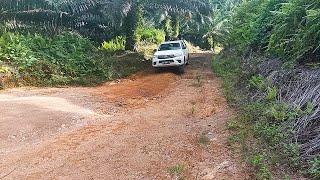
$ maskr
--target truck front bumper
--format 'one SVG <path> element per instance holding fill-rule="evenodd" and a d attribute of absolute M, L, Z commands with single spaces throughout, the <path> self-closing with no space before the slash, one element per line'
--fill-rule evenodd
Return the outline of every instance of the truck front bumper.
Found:
<path fill-rule="evenodd" d="M 153 58 L 152 62 L 152 66 L 155 67 L 164 67 L 179 66 L 183 65 L 185 63 L 184 56 L 179 56 L 181 57 L 176 57 L 167 59 L 163 59 Z"/>

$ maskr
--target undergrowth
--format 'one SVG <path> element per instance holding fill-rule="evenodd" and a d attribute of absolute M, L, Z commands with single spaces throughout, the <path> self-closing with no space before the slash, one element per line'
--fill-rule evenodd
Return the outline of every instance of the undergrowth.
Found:
<path fill-rule="evenodd" d="M 160 44 L 165 41 L 165 34 L 163 30 L 160 30 L 153 27 L 140 27 L 135 31 L 134 36 L 135 42 L 135 51 L 144 56 L 145 59 L 150 59 L 153 57 L 154 49 L 158 48 L 159 44 Z M 124 36 L 117 36 L 112 39 L 104 41 L 101 45 L 100 49 L 105 52 L 112 55 L 121 52 L 125 51 L 126 37 Z"/>
<path fill-rule="evenodd" d="M 125 46 L 126 40 L 125 42 L 125 37 L 121 36 L 119 36 L 115 37 L 115 38 L 108 41 L 104 41 L 101 46 L 101 49 L 107 52 L 108 53 L 114 53 L 119 51 L 123 51 L 125 50 Z"/>
<path fill-rule="evenodd" d="M 146 67 L 147 63 L 143 61 L 143 57 L 137 54 L 131 54 L 127 56 L 118 57 L 112 56 L 98 49 L 95 43 L 77 34 L 71 32 L 67 32 L 53 37 L 47 37 L 35 34 L 24 35 L 15 33 L 5 33 L 0 36 L 0 84 L 1 88 L 12 86 L 30 85 L 37 86 L 75 85 L 90 85 L 117 78 L 123 77 L 142 69 Z"/>
<path fill-rule="evenodd" d="M 182 176 L 184 169 L 185 171 L 185 166 L 181 164 L 177 164 L 177 165 L 170 167 L 167 169 L 168 173 L 172 176 L 176 178 L 174 179 L 184 179 Z"/>
<path fill-rule="evenodd" d="M 240 57 L 224 53 L 215 57 L 213 63 L 213 69 L 216 74 L 223 79 L 223 86 L 225 95 L 230 105 L 234 106 L 238 112 L 237 117 L 226 124 L 227 128 L 233 133 L 229 138 L 229 146 L 241 149 L 242 154 L 245 161 L 252 165 L 256 179 L 286 179 L 288 177 L 288 172 L 298 172 L 297 175 L 306 175 L 315 179 L 319 178 L 320 169 L 319 164 L 319 159 L 315 159 L 306 164 L 301 161 L 299 151 L 299 144 L 289 141 L 292 131 L 290 123 L 296 118 L 312 112 L 313 107 L 310 106 L 303 109 L 295 108 L 291 108 L 286 104 L 282 103 L 278 103 L 277 99 L 278 89 L 270 83 L 264 77 L 251 74 L 243 70 L 240 61 Z M 252 92 L 258 92 L 263 95 L 257 99 Z"/>

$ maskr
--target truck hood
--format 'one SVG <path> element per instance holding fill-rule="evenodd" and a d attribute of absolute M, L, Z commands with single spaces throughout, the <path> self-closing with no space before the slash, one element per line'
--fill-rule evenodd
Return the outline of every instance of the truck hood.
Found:
<path fill-rule="evenodd" d="M 166 51 L 159 51 L 155 52 L 156 57 L 157 56 L 162 55 L 169 55 L 181 53 L 180 54 L 183 52 L 180 50 L 168 50 Z"/>

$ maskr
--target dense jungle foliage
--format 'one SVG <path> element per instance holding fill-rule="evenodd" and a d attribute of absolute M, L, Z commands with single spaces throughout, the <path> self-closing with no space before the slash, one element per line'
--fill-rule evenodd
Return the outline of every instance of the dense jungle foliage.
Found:
<path fill-rule="evenodd" d="M 298 175 L 306 175 L 311 178 L 320 179 L 320 134 L 319 130 L 320 108 L 320 71 L 319 67 L 320 59 L 320 1 L 316 0 L 250 0 L 241 2 L 230 10 L 226 11 L 225 22 L 223 26 L 225 38 L 221 40 L 217 39 L 225 48 L 223 52 L 214 59 L 213 70 L 224 79 L 225 92 L 229 102 L 239 109 L 239 116 L 226 125 L 233 131 L 233 135 L 230 139 L 230 144 L 241 144 L 247 161 L 254 166 L 257 179 L 287 179 L 291 177 L 300 178 L 292 175 L 288 169 L 298 172 Z"/>
<path fill-rule="evenodd" d="M 142 61 L 140 55 L 134 55 L 132 59 L 112 57 L 97 48 L 97 44 L 87 39 L 82 37 L 78 34 L 70 33 L 63 33 L 59 35 L 48 38 L 40 35 L 23 35 L 6 32 L 0 38 L 0 71 L 3 75 L 2 79 L 1 88 L 6 88 L 3 86 L 36 85 L 46 86 L 57 85 L 80 84 L 86 85 L 100 83 L 106 80 L 110 80 L 126 76 L 145 67 L 146 63 Z"/>
<path fill-rule="evenodd" d="M 148 59 L 154 48 L 164 40 L 177 39 L 184 29 L 192 25 L 199 27 L 209 21 L 213 10 L 211 4 L 205 0 L 172 1 L 168 0 L 119 0 L 115 1 L 103 0 L 76 0 L 72 1 L 56 0 L 43 0 L 39 1 L 29 0 L 5 0 L 0 2 L 0 57 L 1 87 L 23 85 L 52 85 L 83 84 L 97 83 L 130 74 L 130 72 L 144 68 L 147 63 L 143 58 Z M 115 56 L 126 50 L 135 51 L 140 60 L 132 61 L 128 67 L 125 61 L 117 61 Z M 116 65 L 120 63 L 122 66 Z"/>
<path fill-rule="evenodd" d="M 213 59 L 213 69 L 224 81 L 225 94 L 230 104 L 234 105 L 240 115 L 226 125 L 234 133 L 230 138 L 230 146 L 239 149 L 240 144 L 245 159 L 253 165 L 257 179 L 289 179 L 296 176 L 304 176 L 315 179 L 320 179 L 320 69 L 320 0 L 314 0 L 113 0 L 1 0 L 0 5 L 0 87 L 26 85 L 49 85 L 94 84 L 109 80 L 126 76 L 148 66 L 148 59 L 154 48 L 165 40 L 183 38 L 204 49 L 211 49 L 219 46 L 225 49 Z"/>
<path fill-rule="evenodd" d="M 319 10 L 320 6 L 320 2 L 316 0 L 310 0 L 306 1 L 302 0 L 294 0 L 290 1 L 282 0 L 274 0 L 266 1 L 263 0 L 259 1 L 250 1 L 244 2 L 241 6 L 237 8 L 231 20 L 232 25 L 230 26 L 234 27 L 230 32 L 230 43 L 236 47 L 241 51 L 252 50 L 268 53 L 270 55 L 279 57 L 284 61 L 296 61 L 301 63 L 314 62 L 319 62 L 320 56 L 320 14 Z"/>

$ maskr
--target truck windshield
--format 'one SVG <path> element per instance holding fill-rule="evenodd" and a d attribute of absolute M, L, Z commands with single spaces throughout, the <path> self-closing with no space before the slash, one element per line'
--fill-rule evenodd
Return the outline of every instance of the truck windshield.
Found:
<path fill-rule="evenodd" d="M 169 43 L 165 44 L 161 44 L 159 50 L 159 51 L 174 50 L 181 49 L 181 47 L 180 43 Z"/>

